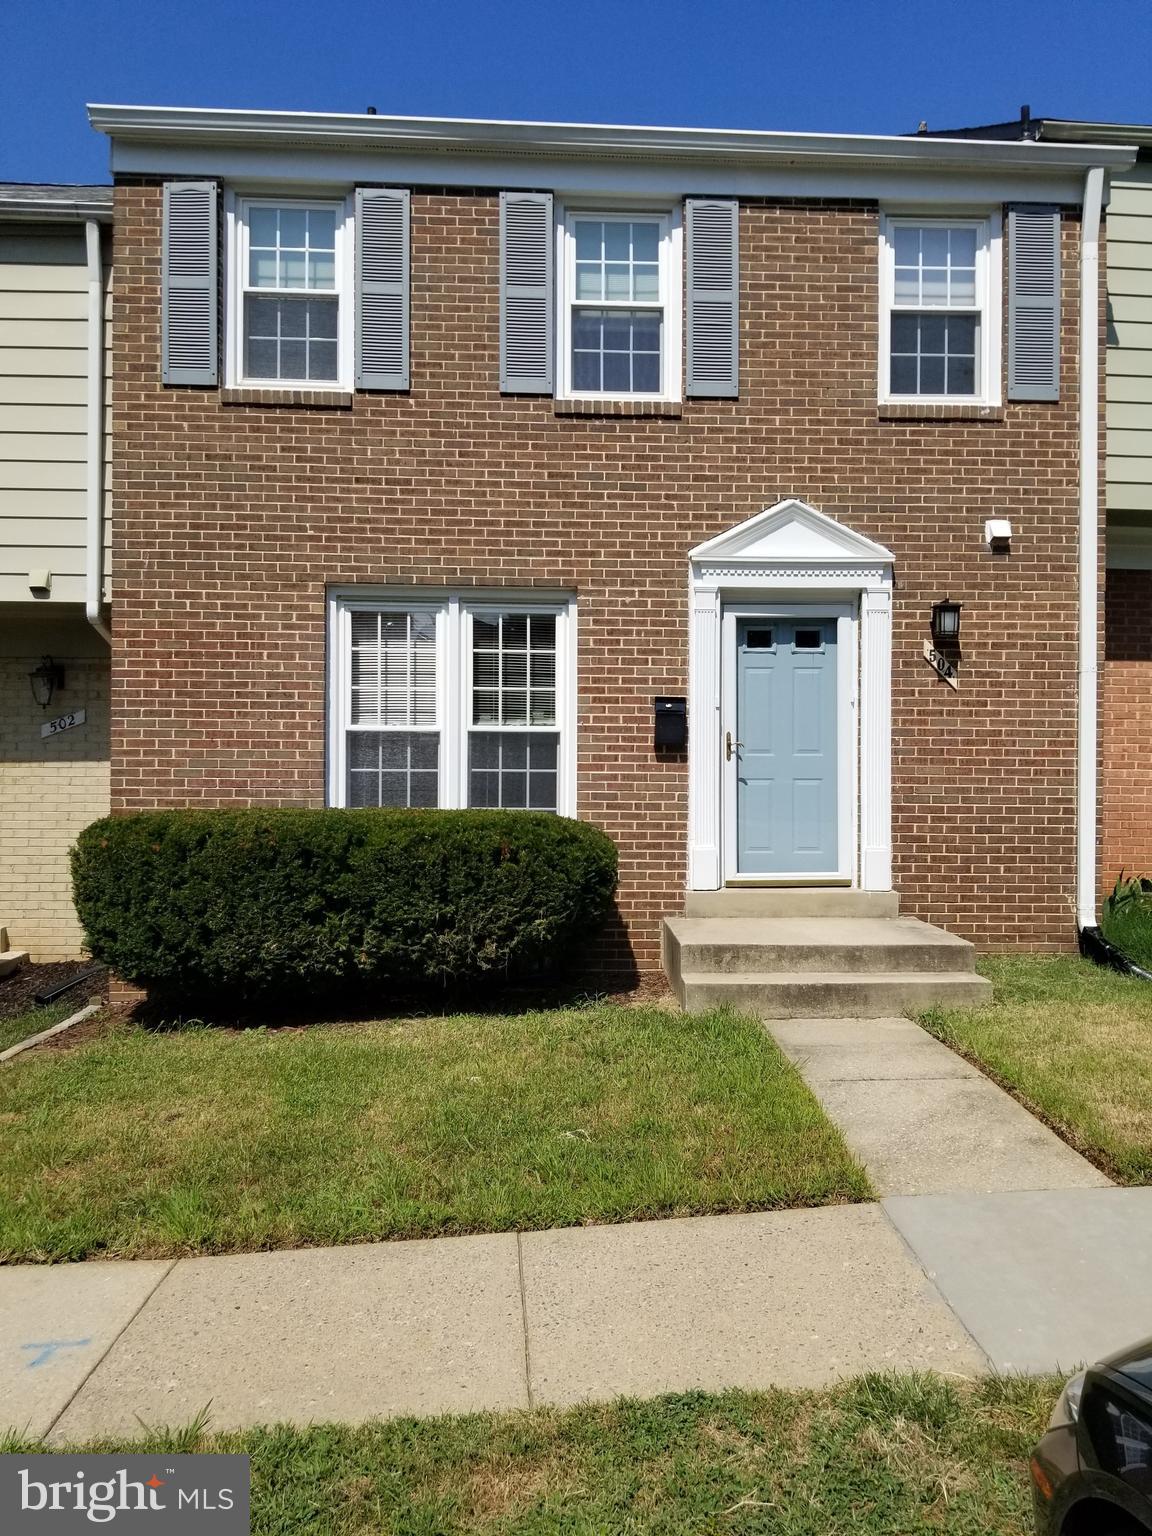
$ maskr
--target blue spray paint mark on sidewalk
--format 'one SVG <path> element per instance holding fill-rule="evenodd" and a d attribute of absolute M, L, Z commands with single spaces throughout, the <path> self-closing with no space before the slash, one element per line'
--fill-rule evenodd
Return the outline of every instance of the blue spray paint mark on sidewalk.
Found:
<path fill-rule="evenodd" d="M 77 1340 L 56 1340 L 26 1343 L 19 1347 L 24 1351 L 36 1351 L 35 1355 L 27 1363 L 26 1368 L 31 1369 L 44 1365 L 51 1360 L 62 1350 L 82 1348 L 89 1346 L 92 1341 L 90 1337 Z"/>

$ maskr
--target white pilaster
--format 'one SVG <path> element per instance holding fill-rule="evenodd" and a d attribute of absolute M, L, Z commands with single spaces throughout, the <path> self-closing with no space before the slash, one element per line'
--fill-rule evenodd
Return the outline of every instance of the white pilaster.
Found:
<path fill-rule="evenodd" d="M 892 883 L 891 651 L 892 643 L 892 595 L 890 587 L 866 589 L 861 595 L 861 715 L 860 723 L 861 783 L 861 884 L 865 890 L 889 890 Z"/>
<path fill-rule="evenodd" d="M 689 653 L 689 890 L 717 890 L 721 884 L 720 855 L 721 821 L 720 750 L 720 655 L 721 611 L 719 590 L 694 586 L 691 595 Z"/>

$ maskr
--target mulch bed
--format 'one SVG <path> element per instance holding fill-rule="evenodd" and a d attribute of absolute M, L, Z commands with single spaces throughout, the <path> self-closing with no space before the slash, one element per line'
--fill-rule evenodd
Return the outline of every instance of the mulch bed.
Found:
<path fill-rule="evenodd" d="M 10 1017 L 32 1011 L 35 1007 L 35 997 L 94 967 L 90 961 L 26 964 L 11 975 L 0 980 L 0 1018 Z M 72 993 L 65 993 L 60 1001 L 70 1001 L 75 997 L 77 1010 L 94 997 L 105 995 L 107 990 L 107 970 L 100 966 L 93 975 L 76 987 Z"/>

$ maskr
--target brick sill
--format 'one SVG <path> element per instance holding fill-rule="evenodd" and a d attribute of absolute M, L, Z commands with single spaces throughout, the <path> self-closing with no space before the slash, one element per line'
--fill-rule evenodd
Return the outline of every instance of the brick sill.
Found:
<path fill-rule="evenodd" d="M 975 421 L 1000 422 L 1005 419 L 1004 407 L 973 404 L 913 403 L 902 402 L 879 404 L 877 413 L 879 420 L 904 421 Z"/>
<path fill-rule="evenodd" d="M 348 411 L 352 409 L 354 396 L 350 393 L 320 390 L 239 388 L 221 389 L 220 402 L 226 406 L 253 406 L 267 408 L 284 408 Z"/>
<path fill-rule="evenodd" d="M 678 420 L 682 418 L 682 402 L 664 401 L 593 400 L 566 400 L 558 399 L 554 401 L 554 415 L 561 416 L 612 418 L 640 418 L 651 417 Z"/>

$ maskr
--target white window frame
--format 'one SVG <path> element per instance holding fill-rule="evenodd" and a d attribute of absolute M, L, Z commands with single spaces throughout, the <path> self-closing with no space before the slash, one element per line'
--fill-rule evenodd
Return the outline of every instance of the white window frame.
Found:
<path fill-rule="evenodd" d="M 563 399 L 611 400 L 625 403 L 649 401 L 676 402 L 682 399 L 683 346 L 682 335 L 683 281 L 682 221 L 679 207 L 647 207 L 631 205 L 614 207 L 558 207 L 556 220 L 557 344 L 557 397 Z M 662 309 L 664 316 L 661 365 L 661 389 L 656 392 L 618 393 L 574 390 L 572 386 L 572 309 L 578 305 L 585 308 Z M 575 223 L 579 218 L 618 222 L 652 221 L 660 223 L 659 260 L 660 299 L 658 303 L 628 300 L 576 300 Z"/>
<path fill-rule="evenodd" d="M 879 397 L 880 403 L 965 406 L 999 406 L 1002 398 L 1001 365 L 1002 299 L 1002 221 L 1000 211 L 943 213 L 938 208 L 927 214 L 908 209 L 880 215 L 879 270 L 880 318 L 879 353 Z M 946 394 L 896 394 L 891 391 L 891 319 L 894 309 L 923 314 L 936 309 L 942 314 L 979 313 L 976 356 L 976 389 L 972 395 Z M 976 263 L 976 303 L 971 306 L 896 305 L 895 299 L 895 248 L 892 232 L 899 227 L 923 227 L 932 224 L 973 229 L 977 236 Z"/>
<path fill-rule="evenodd" d="M 230 190 L 225 196 L 226 247 L 228 254 L 225 294 L 226 320 L 225 332 L 226 376 L 228 387 L 267 390 L 283 389 L 349 393 L 354 387 L 355 288 L 354 255 L 354 203 L 350 195 L 282 196 L 240 193 Z M 244 300 L 248 289 L 246 279 L 249 261 L 249 209 L 255 205 L 288 208 L 329 208 L 336 212 L 335 265 L 336 283 L 335 290 L 259 290 L 268 296 L 323 297 L 334 292 L 338 307 L 337 332 L 337 379 L 331 380 L 248 378 L 244 372 Z"/>
<path fill-rule="evenodd" d="M 347 732 L 352 729 L 386 729 L 351 724 L 351 612 L 405 612 L 414 608 L 433 609 L 437 615 L 437 728 L 440 736 L 439 808 L 468 808 L 469 732 L 558 735 L 557 770 L 557 814 L 575 819 L 577 815 L 576 676 L 577 603 L 574 595 L 513 589 L 449 589 L 417 587 L 407 589 L 342 588 L 329 593 L 328 658 L 328 747 L 327 804 L 338 807 L 347 805 Z M 523 612 L 546 614 L 556 617 L 556 725 L 472 725 L 472 614 Z"/>

